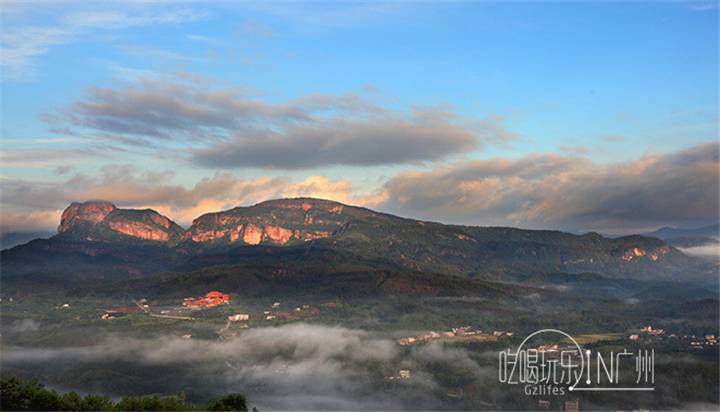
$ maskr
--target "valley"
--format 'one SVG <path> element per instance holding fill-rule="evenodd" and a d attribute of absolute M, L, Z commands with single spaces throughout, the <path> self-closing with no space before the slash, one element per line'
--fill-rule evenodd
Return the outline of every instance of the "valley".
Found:
<path fill-rule="evenodd" d="M 2 370 L 26 379 L 40 379 L 54 389 L 100 392 L 116 398 L 138 394 L 182 395 L 198 405 L 230 392 L 243 392 L 251 403 L 267 409 L 322 408 L 342 402 L 350 408 L 369 403 L 377 408 L 496 409 L 535 409 L 546 401 L 558 407 L 573 399 L 602 410 L 620 407 L 617 395 L 590 393 L 568 396 L 521 397 L 523 387 L 504 387 L 497 380 L 497 352 L 519 345 L 527 335 L 545 327 L 567 331 L 592 350 L 652 347 L 657 354 L 657 391 L 634 398 L 631 407 L 666 408 L 717 402 L 718 346 L 708 336 L 718 336 L 718 284 L 713 263 L 685 255 L 657 238 L 634 236 L 612 239 L 595 234 L 575 235 L 560 232 L 444 225 L 401 218 L 318 199 L 286 199 L 202 216 L 186 231 L 153 211 L 122 210 L 106 203 L 73 204 L 65 212 L 57 235 L 2 251 Z M 661 335 L 641 332 L 648 325 L 664 331 Z"/>

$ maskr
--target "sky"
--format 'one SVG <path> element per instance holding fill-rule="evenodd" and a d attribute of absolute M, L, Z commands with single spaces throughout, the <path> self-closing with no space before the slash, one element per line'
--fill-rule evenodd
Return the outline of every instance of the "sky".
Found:
<path fill-rule="evenodd" d="M 281 197 L 321 197 L 409 217 L 459 224 L 550 228 L 576 232 L 637 233 L 665 226 L 699 226 L 718 222 L 718 1 L 620 2 L 547 1 L 253 2 L 129 1 L 2 1 L 0 37 L 1 112 L 0 233 L 55 230 L 62 211 L 70 202 L 103 199 L 122 207 L 153 208 L 186 227 L 200 214 Z"/>

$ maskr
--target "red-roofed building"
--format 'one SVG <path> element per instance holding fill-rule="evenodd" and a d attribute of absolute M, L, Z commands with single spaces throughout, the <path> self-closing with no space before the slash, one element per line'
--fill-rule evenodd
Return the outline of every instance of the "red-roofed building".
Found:
<path fill-rule="evenodd" d="M 231 299 L 230 295 L 217 291 L 211 291 L 206 294 L 202 297 L 196 299 L 191 297 L 185 298 L 182 303 L 183 306 L 192 308 L 209 307 L 213 307 L 229 303 Z"/>

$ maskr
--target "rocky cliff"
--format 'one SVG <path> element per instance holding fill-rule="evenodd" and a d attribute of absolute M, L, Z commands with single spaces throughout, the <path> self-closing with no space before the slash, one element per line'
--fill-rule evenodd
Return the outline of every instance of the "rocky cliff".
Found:
<path fill-rule="evenodd" d="M 325 200 L 302 198 L 296 199 L 272 200 L 249 207 L 239 207 L 221 212 L 205 214 L 197 218 L 183 236 L 183 240 L 196 243 L 233 243 L 255 245 L 263 243 L 278 245 L 283 245 L 327 238 L 353 218 L 360 218 L 375 215 L 372 211 Z"/>
<path fill-rule="evenodd" d="M 63 212 L 58 230 L 59 235 L 88 240 L 112 240 L 130 238 L 142 240 L 173 243 L 178 241 L 185 230 L 168 218 L 150 209 L 139 210 L 129 209 L 120 209 L 111 203 L 102 201 L 90 201 L 82 203 L 73 203 Z"/>

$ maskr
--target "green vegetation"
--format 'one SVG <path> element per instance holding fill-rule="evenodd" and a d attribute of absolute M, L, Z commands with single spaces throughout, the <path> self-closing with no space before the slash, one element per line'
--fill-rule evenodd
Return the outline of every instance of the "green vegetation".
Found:
<path fill-rule="evenodd" d="M 206 406 L 195 406 L 187 404 L 175 397 L 167 397 L 149 396 L 124 398 L 119 401 L 115 402 L 106 397 L 91 395 L 81 396 L 73 391 L 61 394 L 46 388 L 42 384 L 35 382 L 24 382 L 12 377 L 0 380 L 0 410 L 11 411 L 206 411 L 248 411 L 246 400 L 241 394 L 231 394 L 217 400 Z"/>

